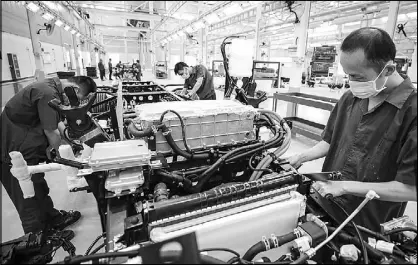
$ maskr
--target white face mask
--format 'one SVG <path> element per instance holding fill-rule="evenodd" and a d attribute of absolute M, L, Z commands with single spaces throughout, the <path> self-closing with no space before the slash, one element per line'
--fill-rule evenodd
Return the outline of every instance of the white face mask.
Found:
<path fill-rule="evenodd" d="M 351 81 L 349 82 L 350 86 L 350 88 L 354 96 L 363 99 L 373 97 L 375 96 L 385 89 L 386 87 L 385 85 L 389 77 L 385 77 L 385 81 L 381 88 L 377 88 L 376 83 L 377 80 L 386 68 L 387 64 L 385 66 L 378 76 L 377 76 L 375 80 L 371 81 L 361 82 L 355 81 Z"/>

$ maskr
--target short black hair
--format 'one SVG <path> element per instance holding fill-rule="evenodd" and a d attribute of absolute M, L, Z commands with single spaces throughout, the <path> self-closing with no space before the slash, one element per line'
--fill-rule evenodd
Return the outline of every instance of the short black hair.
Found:
<path fill-rule="evenodd" d="M 179 71 L 184 69 L 184 67 L 188 67 L 189 66 L 185 63 L 183 62 L 179 62 L 175 65 L 174 70 L 174 71 L 177 76 Z"/>
<path fill-rule="evenodd" d="M 96 92 L 97 90 L 97 86 L 93 79 L 87 76 L 72 76 L 74 77 L 70 77 L 67 79 L 69 82 L 77 84 L 80 88 L 81 91 L 80 91 L 83 96 L 87 96 L 89 93 Z"/>
<path fill-rule="evenodd" d="M 341 52 L 353 52 L 359 49 L 363 50 L 369 65 L 374 68 L 377 72 L 381 72 L 388 61 L 395 59 L 396 53 L 396 47 L 392 39 L 389 34 L 385 31 L 381 29 L 374 27 L 365 27 L 356 30 L 352 32 L 346 37 L 342 43 L 341 48 Z"/>

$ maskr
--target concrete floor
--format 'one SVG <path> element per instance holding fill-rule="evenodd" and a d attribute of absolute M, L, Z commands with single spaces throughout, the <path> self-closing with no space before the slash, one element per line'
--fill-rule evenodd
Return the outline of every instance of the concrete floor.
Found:
<path fill-rule="evenodd" d="M 77 210 L 81 212 L 82 218 L 75 224 L 68 228 L 73 230 L 76 235 L 72 242 L 76 248 L 76 253 L 83 255 L 91 243 L 97 236 L 101 234 L 101 227 L 94 196 L 83 191 L 72 193 L 68 191 L 65 175 L 61 172 L 56 172 L 45 175 L 50 188 L 50 194 L 57 209 L 70 210 Z M 22 236 L 23 232 L 17 212 L 3 187 L 2 188 L 2 214 L 1 241 L 4 242 Z M 291 145 L 284 157 L 289 156 L 303 151 L 315 145 L 316 142 L 302 136 L 298 136 L 292 140 Z M 300 108 L 298 114 L 302 116 L 308 116 L 318 122 L 325 124 L 328 118 L 327 113 L 310 108 Z M 302 88 L 300 92 L 314 94 L 326 97 L 332 97 L 339 98 L 340 93 L 336 92 L 330 92 L 328 88 L 320 88 Z M 323 163 L 323 159 L 318 160 L 306 163 L 300 168 L 300 172 L 320 172 Z M 417 207 L 416 202 L 410 202 L 406 210 L 406 214 L 410 216 L 417 223 Z M 63 260 L 68 254 L 61 249 L 57 251 L 53 262 Z M 179 84 L 183 81 L 179 77 L 168 80 L 155 80 L 157 82 L 165 84 L 172 83 Z M 284 117 L 286 114 L 286 103 L 280 102 L 278 109 L 278 113 Z M 272 103 L 270 99 L 262 104 L 262 108 L 271 109 Z M 151 73 L 145 71 L 143 80 L 154 80 Z M 103 84 L 110 85 L 110 81 L 102 81 L 96 79 L 97 84 Z M 223 94 L 221 91 L 217 91 L 217 98 L 221 99 Z M 102 244 L 101 240 L 96 246 Z"/>

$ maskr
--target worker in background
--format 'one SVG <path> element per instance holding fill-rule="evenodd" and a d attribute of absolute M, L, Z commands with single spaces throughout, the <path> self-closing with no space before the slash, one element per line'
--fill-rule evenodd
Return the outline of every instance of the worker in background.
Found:
<path fill-rule="evenodd" d="M 141 81 L 142 72 L 141 69 L 140 61 L 138 59 L 135 64 L 134 62 L 133 66 L 132 64 L 133 71 L 135 75 L 137 81 Z"/>
<path fill-rule="evenodd" d="M 184 87 L 181 95 L 187 95 L 188 89 L 192 89 L 188 96 L 193 99 L 208 100 L 216 100 L 216 94 L 214 88 L 213 80 L 212 76 L 205 66 L 201 65 L 190 67 L 184 62 L 180 62 L 175 65 L 174 71 L 176 75 L 180 75 L 185 81 Z"/>
<path fill-rule="evenodd" d="M 370 201 L 354 219 L 357 224 L 379 232 L 380 224 L 403 215 L 407 202 L 417 200 L 416 188 L 417 170 L 417 92 L 409 78 L 397 72 L 395 63 L 396 47 L 388 33 L 378 28 L 366 27 L 357 30 L 349 34 L 342 43 L 340 62 L 350 81 L 350 90 L 345 93 L 334 107 L 322 136 L 322 141 L 307 151 L 287 159 L 296 169 L 303 163 L 326 156 L 322 171 L 341 171 L 342 181 L 315 182 L 312 186 L 323 196 L 330 194 L 350 213 L 362 202 L 368 190 L 374 190 L 381 198 Z"/>
<path fill-rule="evenodd" d="M 109 70 L 109 80 L 113 80 L 112 77 L 112 68 L 113 70 L 112 65 L 111 58 L 109 58 L 108 66 Z"/>
<path fill-rule="evenodd" d="M 37 165 L 47 161 L 47 148 L 52 147 L 57 151 L 61 143 L 61 139 L 65 126 L 60 120 L 60 115 L 47 104 L 52 100 L 57 99 L 68 105 L 69 100 L 64 91 L 65 87 L 74 86 L 80 101 L 86 98 L 88 94 L 96 91 L 96 84 L 90 77 L 78 76 L 63 80 L 55 77 L 32 83 L 24 88 L 9 100 L 1 114 L 1 123 L 2 143 L 0 148 L 1 152 L 1 181 L 16 209 L 19 215 L 25 235 L 30 232 L 49 231 L 58 236 L 63 235 L 61 231 L 68 226 L 75 223 L 81 216 L 80 212 L 58 210 L 54 208 L 54 204 L 49 195 L 49 188 L 43 173 L 31 175 L 36 197 L 25 199 L 18 181 L 10 172 L 11 164 L 9 153 L 13 151 L 18 151 L 22 154 L 28 165 Z M 72 231 L 66 229 L 64 235 L 75 235 Z"/>
<path fill-rule="evenodd" d="M 123 70 L 123 65 L 120 60 L 119 62 L 116 66 L 116 77 L 120 79 L 122 79 L 124 71 Z"/>
<path fill-rule="evenodd" d="M 98 65 L 100 76 L 101 80 L 104 81 L 105 73 L 105 67 L 103 63 L 103 61 L 104 60 L 100 59 Z"/>

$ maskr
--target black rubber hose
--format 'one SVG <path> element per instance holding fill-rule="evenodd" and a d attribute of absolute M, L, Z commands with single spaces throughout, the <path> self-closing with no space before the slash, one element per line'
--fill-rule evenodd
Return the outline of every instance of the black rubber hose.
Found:
<path fill-rule="evenodd" d="M 104 247 L 106 246 L 106 243 L 104 242 L 91 252 L 91 255 L 93 255 L 97 253 L 99 251 Z"/>
<path fill-rule="evenodd" d="M 350 223 L 353 227 L 356 233 L 360 243 L 362 255 L 363 255 L 363 260 L 364 264 L 369 264 L 368 256 L 366 248 L 365 243 L 362 236 L 357 227 L 357 226 L 353 220 L 351 220 Z M 345 214 L 346 218 L 350 217 L 349 216 L 349 215 L 345 209 L 338 203 L 332 199 L 329 199 L 329 201 L 330 201 L 336 206 Z"/>
<path fill-rule="evenodd" d="M 89 254 L 91 250 L 94 246 L 100 239 L 106 235 L 106 233 L 103 233 L 94 240 L 87 250 L 84 255 L 86 256 L 89 255 Z"/>
<path fill-rule="evenodd" d="M 252 166 L 252 161 L 253 159 L 256 154 L 255 152 L 250 158 L 249 161 L 248 165 L 251 170 L 254 171 L 262 171 L 268 173 L 272 173 L 274 172 L 270 169 L 257 169 Z"/>
<path fill-rule="evenodd" d="M 401 228 L 397 228 L 386 232 L 385 235 L 390 235 L 402 232 L 412 232 L 417 233 L 417 228 L 409 227 L 405 227 Z"/>
<path fill-rule="evenodd" d="M 127 119 L 129 120 L 125 120 L 125 126 L 127 126 L 127 130 L 134 136 L 140 138 L 153 136 L 153 131 L 151 127 L 146 128 L 144 131 L 141 131 L 137 129 L 132 121 L 132 120 Z M 158 126 L 157 127 L 158 129 Z"/>
<path fill-rule="evenodd" d="M 309 257 L 306 253 L 302 253 L 299 258 L 291 263 L 289 264 L 302 264 L 306 263 L 309 258 Z"/>
<path fill-rule="evenodd" d="M 161 179 L 163 183 L 172 184 L 178 185 L 180 183 L 183 185 L 186 190 L 190 188 L 192 185 L 192 181 L 182 176 L 159 169 L 155 171 L 155 174 L 164 177 Z"/>
<path fill-rule="evenodd" d="M 175 142 L 168 128 L 163 124 L 162 124 L 161 128 L 163 132 L 163 134 L 167 142 L 175 153 L 178 155 L 185 157 L 187 159 L 208 159 L 210 155 L 209 153 L 199 154 L 193 154 L 183 150 L 180 148 L 178 146 Z"/>
<path fill-rule="evenodd" d="M 179 119 L 181 124 L 182 132 L 182 136 L 184 145 L 186 149 L 189 153 L 193 153 L 189 146 L 188 147 L 186 135 L 185 128 L 184 120 L 183 119 L 179 113 L 173 110 L 167 110 L 163 112 L 160 118 L 160 123 L 162 123 L 166 114 L 171 112 L 172 113 L 176 115 Z"/>
<path fill-rule="evenodd" d="M 262 252 L 267 251 L 266 246 L 264 242 L 260 241 L 252 246 L 244 255 L 242 259 L 249 261 L 252 261 L 255 256 Z M 279 247 L 283 245 L 296 239 L 298 237 L 292 232 L 285 235 L 277 237 L 278 241 L 278 246 L 276 247 Z M 272 238 L 268 239 L 270 247 L 271 248 L 275 248 L 275 243 Z"/>

